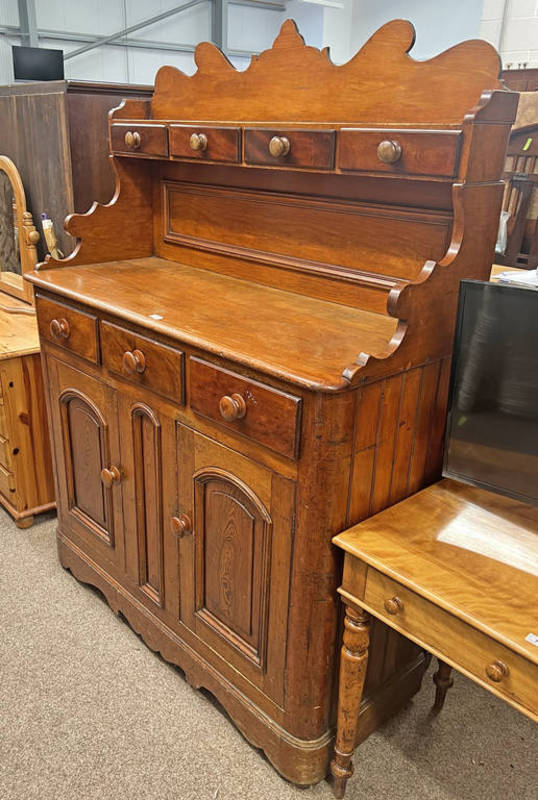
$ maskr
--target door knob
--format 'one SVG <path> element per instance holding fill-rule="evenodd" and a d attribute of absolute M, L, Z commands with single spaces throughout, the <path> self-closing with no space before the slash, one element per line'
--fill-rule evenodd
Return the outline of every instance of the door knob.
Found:
<path fill-rule="evenodd" d="M 243 418 L 246 414 L 246 404 L 244 398 L 239 393 L 235 393 L 230 396 L 224 395 L 219 402 L 219 410 L 222 417 L 227 421 L 231 421 Z"/>
<path fill-rule="evenodd" d="M 288 154 L 290 150 L 290 142 L 288 138 L 283 136 L 275 136 L 270 139 L 269 145 L 269 150 L 271 155 L 276 158 L 284 156 Z"/>
<path fill-rule="evenodd" d="M 378 159 L 384 163 L 391 164 L 396 162 L 401 158 L 402 152 L 402 148 L 400 144 L 393 140 L 384 140 L 378 145 L 377 152 Z"/>
<path fill-rule="evenodd" d="M 504 662 L 500 660 L 496 660 L 496 661 L 486 666 L 486 674 L 488 678 L 494 682 L 501 682 L 503 678 L 508 677 L 509 673 L 509 668 Z"/>
<path fill-rule="evenodd" d="M 388 599 L 384 602 L 384 607 L 387 612 L 392 615 L 395 615 L 402 611 L 403 611 L 403 602 L 399 598 L 395 596 L 394 598 Z"/>
<path fill-rule="evenodd" d="M 190 148 L 194 151 L 204 151 L 207 149 L 208 141 L 207 136 L 203 133 L 193 133 L 190 137 L 189 142 Z"/>
<path fill-rule="evenodd" d="M 109 468 L 103 468 L 100 475 L 102 483 L 108 488 L 111 487 L 114 482 L 119 482 L 121 478 L 120 470 L 116 466 L 112 466 Z"/>
<path fill-rule="evenodd" d="M 55 338 L 62 338 L 67 339 L 70 334 L 70 326 L 68 321 L 64 318 L 56 319 L 55 318 L 51 320 L 49 328 L 51 335 Z"/>
<path fill-rule="evenodd" d="M 173 516 L 171 521 L 173 530 L 177 533 L 180 538 L 185 534 L 192 532 L 192 524 L 191 520 L 188 515 L 182 513 L 178 516 Z"/>
<path fill-rule="evenodd" d="M 144 353 L 136 348 L 132 351 L 125 351 L 122 358 L 122 364 L 124 371 L 130 374 L 139 373 L 143 373 L 146 366 Z"/>
<path fill-rule="evenodd" d="M 140 133 L 136 131 L 132 132 L 133 131 L 127 131 L 124 138 L 125 144 L 129 149 L 137 149 L 140 147 L 141 141 Z"/>

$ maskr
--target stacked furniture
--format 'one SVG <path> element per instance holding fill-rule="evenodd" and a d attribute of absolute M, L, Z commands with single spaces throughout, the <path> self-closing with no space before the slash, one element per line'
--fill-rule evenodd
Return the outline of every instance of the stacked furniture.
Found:
<path fill-rule="evenodd" d="M 521 94 L 516 118 L 509 141 L 505 169 L 503 176 L 507 183 L 503 201 L 503 211 L 508 213 L 506 248 L 504 254 L 495 256 L 498 262 L 509 266 L 527 269 L 537 269 L 538 263 L 538 92 L 528 92 Z"/>
<path fill-rule="evenodd" d="M 151 647 L 182 668 L 191 684 L 210 689 L 251 742 L 262 748 L 279 771 L 297 784 L 310 784 L 326 776 L 334 730 L 341 561 L 330 537 L 439 478 L 458 283 L 462 277 L 489 278 L 503 189 L 500 177 L 517 98 L 500 85 L 498 54 L 484 41 L 467 42 L 425 63 L 407 56 L 415 35 L 411 24 L 399 20 L 383 26 L 348 64 L 335 68 L 326 53 L 306 46 L 289 20 L 272 46 L 239 73 L 211 43 L 196 48 L 197 72 L 191 78 L 170 67 L 160 69 L 151 101 L 127 101 L 110 115 L 110 144 L 118 185 L 113 203 L 70 218 L 67 229 L 80 240 L 68 260 L 49 260 L 28 277 L 34 285 L 47 384 L 59 507 L 58 545 L 61 562 L 78 578 L 97 587 Z M 427 659 L 421 648 L 378 622 L 373 628 L 370 664 L 357 729 L 359 742 L 419 689 Z"/>
<path fill-rule="evenodd" d="M 23 283 L 23 273 L 34 269 L 37 260 L 36 247 L 39 235 L 34 226 L 31 214 L 27 210 L 24 190 L 19 173 L 10 159 L 0 155 L 0 425 L 0 503 L 13 517 L 18 527 L 23 528 L 31 526 L 35 514 L 55 508 L 51 456 L 39 348 L 39 338 L 30 285 Z"/>
<path fill-rule="evenodd" d="M 43 212 L 51 218 L 55 226 L 60 249 L 66 254 L 72 251 L 75 242 L 63 229 L 64 220 L 70 213 L 87 211 L 95 200 L 105 204 L 112 199 L 115 186 L 114 174 L 108 161 L 107 113 L 125 97 L 151 97 L 152 89 L 147 86 L 69 81 L 20 82 L 0 88 L 0 116 L 2 123 L 0 134 L 0 152 L 12 159 L 19 169 L 26 191 L 28 204 L 38 224 Z M 46 251 L 38 242 L 38 253 L 42 258 Z"/>

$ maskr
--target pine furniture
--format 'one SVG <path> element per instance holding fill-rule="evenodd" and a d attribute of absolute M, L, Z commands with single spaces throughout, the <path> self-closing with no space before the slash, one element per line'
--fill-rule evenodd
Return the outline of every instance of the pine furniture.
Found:
<path fill-rule="evenodd" d="M 439 711 L 451 682 L 451 666 L 538 722 L 538 635 L 536 607 L 538 592 L 538 508 L 497 494 L 448 479 L 444 479 L 336 536 L 332 541 L 345 552 L 343 579 L 339 590 L 346 612 L 340 667 L 338 721 L 335 754 L 331 766 L 335 796 L 342 798 L 352 770 L 351 760 L 355 739 L 356 719 L 367 667 L 371 621 L 376 618 L 437 656 L 440 664 L 434 678 L 437 687 L 434 707 Z"/>
<path fill-rule="evenodd" d="M 39 235 L 33 224 L 32 216 L 27 210 L 24 190 L 20 176 L 13 162 L 4 156 L 0 156 L 0 504 L 14 517 L 17 527 L 24 528 L 31 526 L 35 514 L 52 509 L 55 505 L 50 445 L 47 425 L 46 408 L 39 350 L 39 338 L 30 284 L 22 282 L 24 273 L 34 269 L 37 260 L 36 245 Z"/>
<path fill-rule="evenodd" d="M 197 71 L 191 78 L 170 67 L 160 69 L 151 101 L 128 100 L 110 115 L 110 146 L 118 183 L 113 202 L 67 220 L 68 231 L 80 241 L 65 261 L 50 259 L 32 274 L 48 389 L 59 511 L 58 543 L 61 562 L 78 578 L 97 586 L 149 645 L 183 669 L 189 681 L 212 692 L 251 742 L 263 749 L 278 771 L 297 784 L 313 784 L 327 774 L 334 728 L 340 562 L 330 537 L 439 478 L 453 329 L 460 277 L 489 277 L 503 187 L 499 179 L 517 98 L 498 83 L 499 57 L 486 42 L 467 42 L 425 63 L 407 56 L 415 34 L 409 22 L 395 21 L 381 28 L 348 64 L 335 68 L 326 53 L 306 46 L 289 20 L 272 46 L 239 73 L 211 43 L 196 48 Z M 427 662 L 424 651 L 380 622 L 374 630 L 370 667 L 357 733 L 359 741 L 418 690 Z"/>

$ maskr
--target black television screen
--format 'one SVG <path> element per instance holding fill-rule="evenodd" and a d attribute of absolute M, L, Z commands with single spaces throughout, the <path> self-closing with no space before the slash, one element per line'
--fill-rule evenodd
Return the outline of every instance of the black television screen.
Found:
<path fill-rule="evenodd" d="M 452 370 L 444 465 L 444 475 L 538 505 L 538 291 L 475 281 L 463 281 L 461 285 Z"/>
<path fill-rule="evenodd" d="M 63 80 L 64 76 L 63 50 L 34 47 L 14 46 L 12 48 L 13 55 L 14 77 L 17 80 L 37 80 L 41 81 L 54 80 Z"/>

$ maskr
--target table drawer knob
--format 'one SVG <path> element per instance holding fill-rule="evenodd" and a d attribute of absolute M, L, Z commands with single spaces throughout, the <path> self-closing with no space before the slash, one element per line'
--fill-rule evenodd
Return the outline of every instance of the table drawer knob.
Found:
<path fill-rule="evenodd" d="M 141 138 L 140 133 L 136 131 L 132 132 L 133 131 L 127 131 L 124 138 L 125 144 L 128 149 L 138 149 L 141 144 Z"/>
<path fill-rule="evenodd" d="M 188 515 L 182 513 L 178 516 L 173 516 L 171 521 L 172 523 L 172 529 L 177 533 L 179 537 L 182 537 L 183 535 L 192 531 L 192 524 L 191 520 Z"/>
<path fill-rule="evenodd" d="M 132 351 L 125 351 L 122 358 L 122 364 L 124 371 L 130 374 L 139 373 L 139 374 L 143 373 L 146 367 L 145 357 L 142 351 L 136 349 Z"/>
<path fill-rule="evenodd" d="M 402 152 L 402 148 L 400 144 L 393 140 L 383 140 L 378 146 L 377 151 L 377 155 L 380 161 L 384 163 L 391 164 L 396 163 L 401 158 Z"/>
<path fill-rule="evenodd" d="M 67 339 L 70 334 L 70 326 L 68 321 L 64 318 L 58 319 L 55 318 L 51 320 L 49 328 L 51 335 L 55 338 L 62 338 Z"/>
<path fill-rule="evenodd" d="M 287 155 L 290 151 L 290 142 L 288 138 L 283 136 L 275 136 L 270 139 L 269 145 L 269 151 L 272 156 L 276 158 L 282 157 Z"/>
<path fill-rule="evenodd" d="M 190 148 L 194 151 L 205 151 L 208 145 L 208 141 L 207 136 L 203 133 L 193 133 L 190 137 L 189 142 Z"/>
<path fill-rule="evenodd" d="M 395 596 L 390 599 L 385 600 L 384 607 L 388 614 L 395 615 L 402 611 L 403 611 L 403 602 L 397 597 Z"/>
<path fill-rule="evenodd" d="M 486 666 L 486 674 L 488 678 L 494 682 L 501 682 L 503 678 L 508 677 L 509 673 L 509 668 L 502 660 L 497 660 L 491 663 Z"/>
<path fill-rule="evenodd" d="M 109 468 L 103 468 L 100 475 L 102 483 L 107 487 L 111 487 L 114 482 L 119 482 L 121 477 L 120 470 L 116 466 L 112 466 Z"/>
<path fill-rule="evenodd" d="M 233 421 L 245 417 L 246 413 L 246 404 L 244 398 L 239 393 L 235 393 L 230 396 L 224 395 L 219 402 L 219 410 L 222 417 L 227 421 Z"/>

